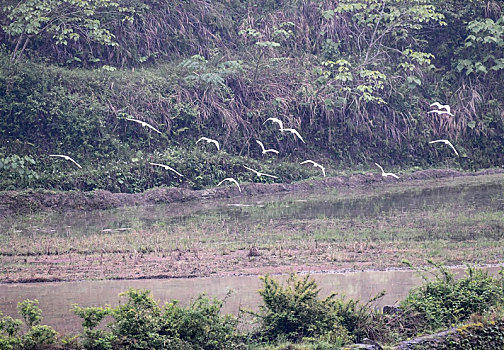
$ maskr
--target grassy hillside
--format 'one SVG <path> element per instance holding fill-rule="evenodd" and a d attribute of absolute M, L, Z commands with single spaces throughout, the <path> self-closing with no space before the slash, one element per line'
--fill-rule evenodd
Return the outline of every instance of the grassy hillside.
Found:
<path fill-rule="evenodd" d="M 0 189 L 36 188 L 93 190 L 99 188 L 134 193 L 155 186 L 165 185 L 198 188 L 214 185 L 226 176 L 235 176 L 241 181 L 273 181 L 255 178 L 242 165 L 279 175 L 278 181 L 294 181 L 318 174 L 317 170 L 297 164 L 309 157 L 326 165 L 329 175 L 345 169 L 370 169 L 375 161 L 389 168 L 447 166 L 469 169 L 504 165 L 503 53 L 504 37 L 503 1 L 472 1 L 468 2 L 424 0 L 322 1 L 188 1 L 123 0 L 117 1 L 25 0 L 9 2 L 0 13 L 2 47 L 0 51 Z M 281 118 L 286 127 L 298 129 L 306 143 L 264 121 L 270 117 Z M 429 113 L 433 101 L 449 104 L 454 116 Z M 456 158 L 450 148 L 441 144 L 429 145 L 429 140 L 449 138 L 462 156 Z M 223 149 L 217 153 L 212 144 L 194 143 L 203 135 L 218 139 Z M 262 155 L 256 139 L 280 151 L 279 155 Z M 148 162 L 168 164 L 184 175 L 183 179 Z M 68 154 L 84 167 L 80 169 L 71 163 L 48 154 Z M 159 134 L 125 118 L 144 120 L 163 133 Z"/>

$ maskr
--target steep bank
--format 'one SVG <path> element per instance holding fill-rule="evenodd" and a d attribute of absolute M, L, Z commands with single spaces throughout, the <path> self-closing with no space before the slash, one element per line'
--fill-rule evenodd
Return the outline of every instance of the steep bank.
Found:
<path fill-rule="evenodd" d="M 125 7 L 93 8 L 95 2 L 80 2 L 92 9 L 65 7 L 53 12 L 30 12 L 30 7 L 8 7 L 0 9 L 0 36 L 5 44 L 0 50 L 0 191 L 33 188 L 51 190 L 106 190 L 112 192 L 137 193 L 160 186 L 178 187 L 181 179 L 149 166 L 148 162 L 168 164 L 184 175 L 185 187 L 194 190 L 210 187 L 231 175 L 241 181 L 250 181 L 250 176 L 239 165 L 244 163 L 281 177 L 283 183 L 304 180 L 314 173 L 298 166 L 301 161 L 309 158 L 342 169 L 366 170 L 376 161 L 388 169 L 446 167 L 470 170 L 501 166 L 504 162 L 504 145 L 502 37 L 502 2 L 472 1 L 465 6 L 449 1 L 340 1 L 263 1 L 259 7 L 246 1 L 182 2 L 156 2 L 147 0 L 119 1 Z M 271 117 L 282 119 L 286 128 L 297 129 L 306 143 L 264 121 Z M 218 139 L 223 151 L 219 153 L 209 145 L 194 144 L 202 135 Z M 450 139 L 461 157 L 445 146 L 428 144 L 435 139 Z M 255 139 L 280 152 L 278 156 L 264 156 Z M 50 154 L 69 155 L 84 167 L 80 169 L 62 159 L 50 158 Z M 69 20 L 63 26 L 47 26 L 54 18 L 56 12 Z M 451 112 L 432 112 L 434 101 L 449 105 Z M 159 130 L 160 134 L 131 120 L 137 119 Z"/>

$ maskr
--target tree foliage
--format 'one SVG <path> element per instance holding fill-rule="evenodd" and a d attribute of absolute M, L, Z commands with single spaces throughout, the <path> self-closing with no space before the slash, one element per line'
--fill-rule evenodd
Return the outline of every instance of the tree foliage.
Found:
<path fill-rule="evenodd" d="M 20 0 L 10 4 L 4 5 L 3 10 L 8 21 L 2 28 L 15 45 L 12 51 L 11 60 L 18 58 L 27 47 L 30 40 L 35 41 L 39 45 L 48 44 L 55 47 L 65 47 L 79 42 L 91 45 L 96 44 L 100 45 L 117 46 L 118 44 L 107 22 L 114 21 L 122 22 L 127 21 L 131 22 L 135 11 L 134 7 L 121 6 L 119 2 L 104 0 Z M 77 55 L 73 60 L 82 60 Z"/>
<path fill-rule="evenodd" d="M 8 0 L 0 14 L 0 35 L 6 44 L 0 51 L 0 152 L 5 159 L 31 157 L 35 163 L 20 172 L 9 168 L 5 183 L 0 188 L 12 188 L 15 179 L 22 179 L 19 185 L 88 189 L 105 188 L 117 191 L 139 191 L 158 184 L 180 185 L 177 181 L 142 169 L 138 155 L 167 159 L 177 149 L 190 150 L 201 133 L 210 133 L 225 143 L 226 157 L 243 156 L 259 161 L 264 160 L 253 139 L 263 139 L 280 151 L 280 161 L 293 162 L 320 154 L 338 166 L 366 166 L 375 162 L 412 166 L 448 165 L 470 169 L 499 165 L 504 161 L 504 135 L 502 71 L 504 67 L 502 1 L 413 0 L 265 1 L 255 4 L 240 0 L 227 1 L 81 0 Z M 75 154 L 76 160 L 96 164 L 91 172 L 62 175 L 60 169 L 42 159 L 47 152 Z M 289 135 L 262 124 L 269 117 L 281 118 L 286 126 L 298 129 L 309 142 L 302 145 Z M 453 159 L 427 143 L 434 138 L 447 138 L 456 143 L 462 157 Z M 199 188 L 213 184 L 214 175 L 192 173 L 188 186 Z M 162 131 L 163 135 L 152 135 L 126 121 L 126 117 L 145 121 Z M 428 112 L 433 101 L 451 105 L 453 118 Z M 209 168 L 230 171 L 237 177 L 243 176 L 236 166 L 223 165 L 219 156 Z M 201 158 L 188 151 L 183 165 Z M 284 181 L 303 178 L 301 169 Z M 107 163 L 119 159 L 115 165 Z"/>

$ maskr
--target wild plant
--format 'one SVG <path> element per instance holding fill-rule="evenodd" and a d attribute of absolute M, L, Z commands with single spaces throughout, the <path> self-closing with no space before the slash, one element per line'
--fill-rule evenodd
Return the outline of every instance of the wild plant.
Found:
<path fill-rule="evenodd" d="M 424 279 L 424 284 L 411 290 L 406 298 L 400 303 L 406 319 L 410 318 L 412 322 L 411 326 L 418 330 L 425 330 L 432 331 L 468 320 L 472 314 L 484 314 L 504 302 L 504 292 L 502 274 L 498 277 L 493 277 L 486 271 L 469 266 L 464 277 L 457 279 L 454 274 L 445 267 L 431 262 L 435 269 L 423 271 L 421 275 Z"/>
<path fill-rule="evenodd" d="M 37 305 L 38 301 L 28 299 L 18 303 L 18 312 L 24 321 L 8 316 L 3 316 L 0 312 L 0 349 L 14 350 L 21 349 L 29 350 L 56 343 L 58 333 L 52 327 L 40 324 L 42 317 L 42 313 L 40 309 Z M 27 331 L 22 332 L 23 321 Z"/>
<path fill-rule="evenodd" d="M 348 343 L 354 340 L 359 340 L 372 333 L 372 311 L 370 304 L 373 300 L 366 304 L 350 299 L 338 298 L 336 292 L 323 299 L 319 298 L 319 289 L 314 279 L 310 276 L 300 277 L 292 273 L 284 286 L 269 276 L 260 277 L 264 287 L 259 291 L 264 303 L 258 313 L 252 313 L 257 317 L 260 324 L 258 335 L 270 340 L 282 338 L 293 341 L 299 341 L 305 338 L 314 338 Z"/>
<path fill-rule="evenodd" d="M 210 299 L 203 295 L 198 297 L 188 307 L 182 307 L 176 300 L 161 306 L 153 299 L 149 291 L 131 289 L 120 295 L 128 297 L 126 302 L 114 308 L 88 308 L 74 307 L 75 313 L 83 319 L 84 334 L 82 344 L 87 349 L 110 349 L 114 348 L 129 349 L 226 349 L 240 346 L 241 339 L 236 329 L 237 321 L 233 315 L 219 315 L 224 301 Z M 108 315 L 112 318 L 104 327 L 97 328 Z"/>

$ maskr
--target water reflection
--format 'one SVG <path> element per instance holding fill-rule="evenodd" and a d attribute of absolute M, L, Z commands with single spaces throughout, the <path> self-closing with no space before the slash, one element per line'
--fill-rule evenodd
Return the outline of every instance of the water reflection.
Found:
<path fill-rule="evenodd" d="M 235 226 L 249 227 L 257 224 L 298 219 L 337 218 L 370 218 L 401 213 L 438 210 L 445 209 L 453 213 L 468 208 L 477 212 L 504 210 L 504 176 L 500 175 L 485 183 L 474 183 L 418 189 L 414 188 L 397 193 L 371 194 L 356 196 L 335 195 L 316 193 L 298 193 L 287 195 L 241 197 L 237 200 L 204 200 L 187 203 L 181 203 L 90 211 L 73 211 L 61 213 L 49 211 L 34 215 L 10 218 L 0 225 L 0 234 L 15 232 L 34 237 L 40 234 L 66 236 L 74 235 L 107 234 L 133 230 L 155 230 L 177 225 L 185 225 L 189 222 L 200 222 L 225 221 Z"/>
<path fill-rule="evenodd" d="M 221 277 L 168 279 L 91 281 L 47 283 L 37 283 L 0 285 L 0 309 L 4 314 L 17 317 L 16 306 L 17 302 L 27 299 L 39 299 L 39 305 L 43 312 L 43 324 L 51 325 L 60 332 L 67 333 L 80 330 L 80 319 L 71 312 L 72 305 L 93 306 L 117 305 L 119 301 L 119 294 L 131 288 L 152 290 L 153 298 L 162 303 L 176 299 L 186 305 L 191 300 L 203 293 L 211 297 L 223 299 L 229 290 L 233 291 L 224 306 L 223 312 L 238 315 L 240 308 L 257 309 L 261 302 L 258 291 L 262 286 L 258 276 L 233 276 Z M 396 304 L 405 297 L 410 289 L 421 284 L 423 280 L 418 274 L 412 271 L 396 270 L 398 271 L 373 271 L 338 273 L 317 273 L 312 275 L 321 289 L 320 296 L 325 297 L 332 292 L 336 292 L 349 298 L 358 299 L 364 302 L 375 296 L 383 290 L 387 294 L 374 305 L 378 306 Z M 497 274 L 499 267 L 491 267 L 487 270 L 493 274 Z M 452 269 L 459 275 L 463 275 L 464 269 Z M 285 281 L 288 277 L 285 275 L 275 277 Z"/>

